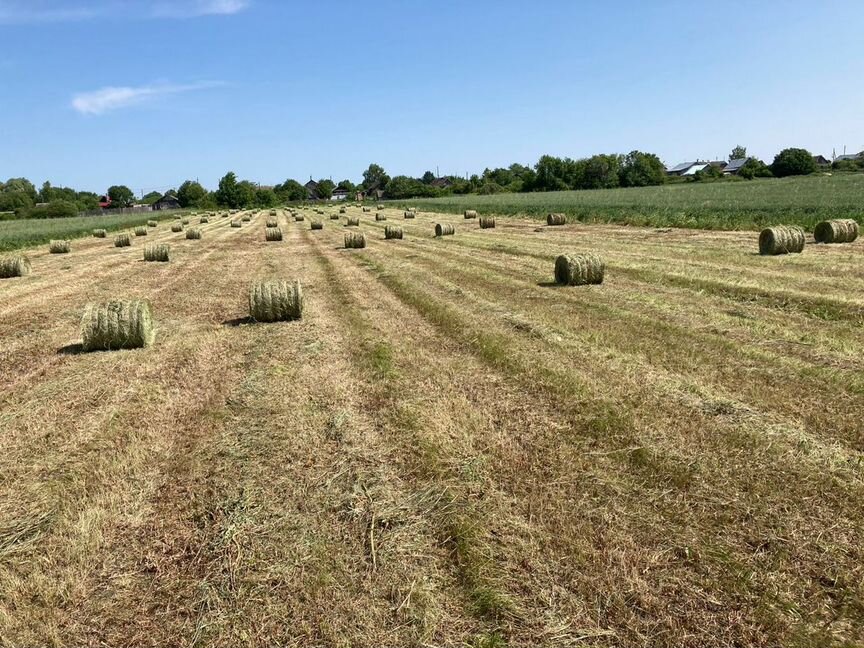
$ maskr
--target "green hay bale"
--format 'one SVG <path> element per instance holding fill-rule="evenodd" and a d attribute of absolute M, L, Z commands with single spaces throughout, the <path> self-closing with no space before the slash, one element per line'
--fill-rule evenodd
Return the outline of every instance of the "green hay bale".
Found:
<path fill-rule="evenodd" d="M 242 222 L 239 220 L 235 219 L 231 221 L 230 226 L 230 227 L 235 228 L 239 228 L 242 226 Z"/>
<path fill-rule="evenodd" d="M 819 223 L 814 230 L 814 238 L 817 243 L 851 243 L 857 239 L 859 232 L 859 224 L 853 219 L 833 219 L 835 220 L 824 221 Z"/>
<path fill-rule="evenodd" d="M 114 242 L 115 247 L 124 247 L 131 246 L 131 237 L 129 233 L 121 233 L 116 236 Z"/>
<path fill-rule="evenodd" d="M 361 232 L 346 232 L 344 238 L 344 247 L 347 249 L 356 249 L 365 248 L 366 244 L 365 235 Z"/>
<path fill-rule="evenodd" d="M 323 230 L 323 222 L 319 220 L 313 220 L 311 223 L 311 229 L 314 230 Z"/>
<path fill-rule="evenodd" d="M 347 209 L 344 207 L 340 207 L 339 210 L 339 214 L 343 214 L 347 213 Z"/>
<path fill-rule="evenodd" d="M 375 218 L 376 221 L 386 221 L 387 219 L 386 214 L 379 212 L 380 213 L 376 213 Z"/>
<path fill-rule="evenodd" d="M 146 236 L 148 235 L 148 231 L 147 227 L 141 226 L 139 226 L 134 228 L 134 233 L 136 237 L 142 236 Z"/>
<path fill-rule="evenodd" d="M 472 219 L 477 218 L 478 214 L 476 210 L 465 210 L 464 213 L 464 218 L 467 219 Z"/>
<path fill-rule="evenodd" d="M 182 224 L 178 222 L 174 223 L 172 223 L 171 227 L 171 231 L 175 233 L 177 233 L 182 232 L 184 228 Z"/>
<path fill-rule="evenodd" d="M 148 227 L 153 228 L 157 227 L 158 226 L 158 222 L 155 220 L 148 220 L 147 225 Z"/>
<path fill-rule="evenodd" d="M 294 217 L 295 222 L 301 222 L 305 220 L 305 216 L 301 214 L 299 214 Z"/>
<path fill-rule="evenodd" d="M 100 238 L 106 238 L 107 234 L 107 230 L 103 229 L 93 229 L 92 232 L 93 237 Z"/>
<path fill-rule="evenodd" d="M 197 228 L 191 228 L 186 231 L 185 239 L 190 240 L 198 240 L 202 238 L 202 231 Z"/>
<path fill-rule="evenodd" d="M 385 228 L 385 239 L 403 239 L 403 231 L 400 226 L 386 225 Z"/>
<path fill-rule="evenodd" d="M 278 221 L 277 219 L 273 218 L 266 220 L 265 225 L 268 228 L 276 228 L 279 226 Z"/>
<path fill-rule="evenodd" d="M 69 253 L 71 248 L 70 240 L 51 240 L 49 243 L 49 252 L 52 254 L 62 254 Z"/>
<path fill-rule="evenodd" d="M 566 224 L 566 218 L 565 214 L 561 213 L 551 213 L 547 215 L 547 226 L 558 226 Z"/>
<path fill-rule="evenodd" d="M 369 207 L 362 207 L 362 212 L 365 213 L 369 213 L 371 212 L 371 208 Z"/>
<path fill-rule="evenodd" d="M 202 216 L 199 220 L 199 224 L 208 224 L 209 222 L 209 217 L 206 216 Z"/>
<path fill-rule="evenodd" d="M 265 230 L 265 241 L 270 242 L 277 242 L 283 240 L 283 233 L 280 227 L 266 227 Z"/>
<path fill-rule="evenodd" d="M 183 225 L 189 225 L 190 223 L 190 219 L 188 218 L 183 218 L 182 217 L 181 222 Z"/>
<path fill-rule="evenodd" d="M 377 210 L 382 210 L 386 207 L 382 204 L 377 204 L 376 207 Z"/>
<path fill-rule="evenodd" d="M 494 217 L 488 216 L 483 216 L 479 218 L 479 224 L 481 229 L 495 228 L 496 223 Z"/>
<path fill-rule="evenodd" d="M 439 224 L 441 223 L 435 225 L 435 236 L 438 237 L 453 235 L 455 234 L 455 226 L 448 224 Z"/>
<path fill-rule="evenodd" d="M 107 302 L 87 305 L 81 322 L 82 350 L 87 351 L 141 348 L 153 343 L 154 335 L 151 304 L 144 300 L 112 300 Z"/>
<path fill-rule="evenodd" d="M 0 279 L 26 276 L 30 274 L 31 270 L 31 264 L 28 258 L 23 255 L 0 257 Z"/>
<path fill-rule="evenodd" d="M 416 217 L 416 213 L 408 210 L 404 210 L 403 215 L 404 219 L 413 219 Z"/>
<path fill-rule="evenodd" d="M 152 244 L 150 245 L 146 245 L 144 249 L 144 261 L 149 262 L 169 262 L 170 248 L 168 244 Z"/>
<path fill-rule="evenodd" d="M 759 237 L 759 251 L 760 255 L 779 255 L 791 253 L 798 253 L 802 252 L 805 244 L 805 234 L 803 228 L 796 226 L 780 226 L 763 229 Z"/>
<path fill-rule="evenodd" d="M 330 215 L 330 220 L 339 220 L 340 217 L 339 214 L 334 213 Z"/>
<path fill-rule="evenodd" d="M 555 279 L 557 283 L 567 285 L 602 284 L 604 276 L 605 265 L 601 257 L 595 254 L 563 254 L 557 257 L 555 264 Z"/>
<path fill-rule="evenodd" d="M 359 217 L 348 217 L 346 221 L 346 227 L 359 226 L 360 222 Z"/>
<path fill-rule="evenodd" d="M 259 322 L 267 322 L 286 321 L 300 319 L 302 315 L 303 303 L 302 287 L 299 281 L 270 280 L 252 283 L 249 294 L 249 309 L 251 318 Z"/>

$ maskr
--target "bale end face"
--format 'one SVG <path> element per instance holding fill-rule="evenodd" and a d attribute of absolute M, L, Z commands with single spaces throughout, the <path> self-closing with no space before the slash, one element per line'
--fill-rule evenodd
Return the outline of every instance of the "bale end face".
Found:
<path fill-rule="evenodd" d="M 774 226 L 776 227 L 766 228 L 760 232 L 759 241 L 759 251 L 760 255 L 779 255 L 802 252 L 805 244 L 805 234 L 803 228 L 796 226 Z"/>
<path fill-rule="evenodd" d="M 85 351 L 141 348 L 150 345 L 155 337 L 152 318 L 152 309 L 148 301 L 141 300 L 114 300 L 97 304 L 89 304 L 86 308 L 82 319 L 81 328 L 83 342 L 81 347 Z"/>
<path fill-rule="evenodd" d="M 18 277 L 22 277 L 30 274 L 32 270 L 30 260 L 25 255 L 17 255 L 15 256 L 9 256 L 0 258 L 0 279 Z"/>
<path fill-rule="evenodd" d="M 270 322 L 295 320 L 302 318 L 303 300 L 302 288 L 299 281 L 290 282 L 279 280 L 255 282 L 251 285 L 249 296 L 249 308 L 252 319 L 259 322 Z"/>
<path fill-rule="evenodd" d="M 455 226 L 448 224 L 439 224 L 441 223 L 435 225 L 435 236 L 438 237 L 453 235 L 455 234 Z"/>
<path fill-rule="evenodd" d="M 600 256 L 593 254 L 563 254 L 557 257 L 555 265 L 555 279 L 557 283 L 565 285 L 576 285 L 599 284 L 603 282 L 605 271 L 605 264 Z"/>
<path fill-rule="evenodd" d="M 52 254 L 62 254 L 69 253 L 71 248 L 70 240 L 51 240 L 49 244 L 49 252 Z"/>
<path fill-rule="evenodd" d="M 824 221 L 819 223 L 814 230 L 814 238 L 817 243 L 850 243 L 856 240 L 859 234 L 859 224 L 853 219 L 833 219 L 835 220 Z"/>

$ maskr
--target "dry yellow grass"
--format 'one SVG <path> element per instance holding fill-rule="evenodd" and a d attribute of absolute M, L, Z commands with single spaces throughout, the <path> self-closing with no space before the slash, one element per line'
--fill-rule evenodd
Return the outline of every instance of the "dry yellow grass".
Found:
<path fill-rule="evenodd" d="M 396 247 L 379 233 L 351 255 L 340 249 L 342 230 L 286 229 L 288 255 L 260 245 L 260 231 L 211 224 L 202 242 L 171 241 L 177 260 L 156 270 L 95 238 L 77 241 L 74 256 L 53 259 L 44 248 L 27 250 L 39 272 L 4 284 L 0 310 L 0 475 L 0 636 L 8 645 L 235 645 L 852 646 L 864 642 L 862 462 L 864 245 L 814 246 L 803 255 L 768 258 L 753 254 L 753 234 L 579 226 L 537 232 L 536 223 L 501 218 L 495 231 L 462 231 L 444 246 L 429 237 L 429 223 L 404 222 L 405 239 Z M 144 350 L 76 355 L 80 309 L 104 293 L 148 298 L 159 316 L 158 341 Z M 288 325 L 246 325 L 248 286 L 263 275 L 297 277 L 306 291 L 303 319 Z M 603 286 L 575 290 L 551 286 L 550 269 L 560 249 L 592 249 L 610 266 Z M 434 222 L 454 224 L 464 217 L 435 215 Z"/>

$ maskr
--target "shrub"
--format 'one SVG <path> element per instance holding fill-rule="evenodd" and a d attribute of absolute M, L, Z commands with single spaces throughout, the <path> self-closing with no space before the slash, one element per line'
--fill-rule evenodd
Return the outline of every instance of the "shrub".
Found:
<path fill-rule="evenodd" d="M 810 152 L 805 149 L 797 148 L 787 148 L 777 154 L 771 167 L 772 174 L 778 177 L 784 177 L 796 175 L 806 175 L 817 171 L 817 165 Z"/>

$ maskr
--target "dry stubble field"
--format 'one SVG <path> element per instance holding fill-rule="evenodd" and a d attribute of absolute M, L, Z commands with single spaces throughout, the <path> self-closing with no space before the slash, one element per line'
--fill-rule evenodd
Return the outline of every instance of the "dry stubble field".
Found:
<path fill-rule="evenodd" d="M 48 255 L 46 246 L 31 251 L 33 275 L 0 282 L 0 635 L 9 646 L 408 646 L 852 646 L 864 643 L 864 430 L 864 244 L 807 247 L 802 255 L 758 257 L 755 234 L 575 225 L 551 228 L 516 219 L 500 219 L 494 230 L 479 230 L 475 221 L 422 213 L 412 222 L 388 208 L 386 224 L 362 213 L 367 249 L 341 250 L 344 218 L 316 231 L 279 213 L 286 240 L 264 243 L 264 214 L 234 230 L 227 219 L 212 219 L 199 242 L 169 232 L 167 223 L 124 250 L 100 239 L 74 241 L 71 255 Z M 155 345 L 144 350 L 81 354 L 78 324 L 86 302 L 118 296 L 151 299 L 158 329 Z M 307 295 L 303 321 L 265 325 L 246 322 L 248 284 L 264 277 L 299 278 Z M 603 286 L 557 288 L 550 283 L 556 253 L 595 250 L 608 262 Z M 173 245 L 168 265 L 141 262 L 142 243 L 156 240 Z M 432 239 L 434 222 L 456 223 L 456 236 Z M 382 241 L 384 224 L 403 225 L 406 240 Z"/>

